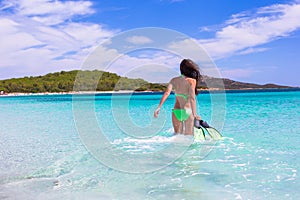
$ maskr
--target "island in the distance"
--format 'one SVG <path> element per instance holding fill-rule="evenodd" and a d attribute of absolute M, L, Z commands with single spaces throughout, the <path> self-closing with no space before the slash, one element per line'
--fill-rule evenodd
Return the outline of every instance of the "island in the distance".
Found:
<path fill-rule="evenodd" d="M 156 92 L 165 90 L 167 84 L 159 83 L 150 83 L 142 79 L 134 79 L 120 76 L 114 73 L 107 72 L 96 70 L 90 71 L 75 70 L 71 71 L 64 71 L 47 74 L 43 76 L 34 76 L 19 78 L 15 78 L 3 80 L 0 81 L 0 88 L 1 94 L 16 93 L 56 93 L 67 92 L 90 91 L 117 91 L 128 90 L 140 92 L 143 91 L 154 91 Z M 270 84 L 261 85 L 257 84 L 239 82 L 228 79 L 212 78 L 214 77 L 203 76 L 203 80 L 198 84 L 198 89 L 207 90 L 211 89 L 216 90 L 220 89 L 233 90 L 258 89 L 278 89 L 291 88 L 293 87 Z M 206 86 L 210 83 L 215 83 L 213 88 L 209 88 Z"/>

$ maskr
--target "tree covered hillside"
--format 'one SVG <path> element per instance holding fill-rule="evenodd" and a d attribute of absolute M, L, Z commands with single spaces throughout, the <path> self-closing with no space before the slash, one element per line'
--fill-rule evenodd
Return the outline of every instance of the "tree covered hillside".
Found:
<path fill-rule="evenodd" d="M 118 76 L 117 74 L 95 70 L 91 71 L 86 71 L 74 70 L 69 72 L 63 71 L 54 73 L 50 73 L 46 75 L 42 76 L 18 78 L 14 78 L 0 81 L 0 90 L 9 93 L 16 92 L 29 93 L 52 92 L 59 92 L 82 91 L 108 91 L 129 90 L 144 91 L 148 90 L 155 91 L 160 91 L 165 89 L 165 86 L 159 84 L 155 84 L 149 83 L 142 79 L 132 79 L 124 77 Z"/>
<path fill-rule="evenodd" d="M 122 77 L 114 73 L 106 72 L 97 70 L 89 71 L 74 70 L 69 72 L 63 71 L 54 73 L 50 73 L 43 76 L 16 78 L 9 79 L 0 81 L 0 91 L 7 93 L 19 92 L 24 93 L 61 92 L 84 91 L 116 91 L 123 90 L 146 91 L 164 91 L 167 84 L 160 84 L 150 83 L 142 79 L 131 79 L 126 77 Z M 203 76 L 203 80 L 199 82 L 197 89 L 208 89 L 208 85 L 212 89 L 256 89 L 287 88 L 291 87 L 272 84 L 258 85 L 260 84 L 247 83 L 239 82 L 224 78 L 216 78 L 207 76 Z"/>

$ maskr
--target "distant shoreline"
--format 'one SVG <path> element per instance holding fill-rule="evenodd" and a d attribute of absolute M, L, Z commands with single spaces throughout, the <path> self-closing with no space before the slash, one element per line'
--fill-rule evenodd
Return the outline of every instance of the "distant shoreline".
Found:
<path fill-rule="evenodd" d="M 140 91 L 126 90 L 122 90 L 120 91 L 86 91 L 72 92 L 57 92 L 49 93 L 51 92 L 35 93 L 13 93 L 1 94 L 0 97 L 29 96 L 43 96 L 50 95 L 48 96 L 55 95 L 110 95 L 114 94 L 116 95 L 121 94 L 119 95 L 134 94 L 161 94 L 165 91 Z M 218 89 L 202 89 L 198 91 L 203 94 L 208 93 L 224 93 L 222 92 L 229 93 L 233 93 L 254 92 L 278 92 L 283 91 L 281 92 L 288 91 L 300 91 L 300 87 L 294 87 L 290 88 L 249 88 L 243 89 L 226 89 L 222 90 Z"/>
<path fill-rule="evenodd" d="M 13 78 L 4 80 L 0 80 L 0 96 L 7 96 L 46 95 L 79 94 L 106 94 L 111 93 L 116 94 L 133 93 L 140 94 L 140 92 L 161 92 L 165 90 L 167 86 L 167 83 L 151 83 L 139 78 L 132 79 L 134 78 L 123 77 L 113 73 L 96 70 L 91 71 L 87 70 L 74 70 L 70 71 L 64 71 L 51 73 L 41 76 L 32 76 L 20 78 Z M 235 91 L 262 91 L 264 90 L 269 91 L 279 89 L 289 88 L 293 89 L 294 87 L 273 84 L 271 83 L 260 85 L 261 84 L 239 82 L 226 78 L 218 78 L 206 76 L 203 76 L 203 78 L 198 84 L 199 90 L 204 93 L 208 92 L 223 92 L 224 87 L 226 92 Z M 78 91 L 94 90 L 93 91 L 83 92 L 72 92 L 74 89 Z"/>

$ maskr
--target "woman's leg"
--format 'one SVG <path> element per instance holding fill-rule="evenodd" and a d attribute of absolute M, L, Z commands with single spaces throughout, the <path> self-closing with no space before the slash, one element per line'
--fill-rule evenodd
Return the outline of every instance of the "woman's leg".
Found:
<path fill-rule="evenodd" d="M 191 116 L 184 122 L 185 124 L 185 130 L 184 134 L 187 135 L 193 135 L 194 125 L 194 117 L 193 115 L 189 115 Z"/>
<path fill-rule="evenodd" d="M 172 111 L 172 122 L 175 134 L 182 134 L 183 132 L 182 122 L 179 121 L 176 117 Z"/>

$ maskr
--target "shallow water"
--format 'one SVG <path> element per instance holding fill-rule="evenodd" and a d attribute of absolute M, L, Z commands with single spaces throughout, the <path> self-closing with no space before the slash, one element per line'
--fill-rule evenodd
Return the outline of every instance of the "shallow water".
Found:
<path fill-rule="evenodd" d="M 174 96 L 168 99 L 161 114 L 164 123 L 152 119 L 153 108 L 159 103 L 160 95 L 117 96 L 113 102 L 111 96 L 80 96 L 76 107 L 71 95 L 8 97 L 0 97 L 0 199 L 167 199 L 256 199 L 300 199 L 299 185 L 300 155 L 300 92 L 286 92 L 226 93 L 226 115 L 223 119 L 224 126 L 214 123 L 212 107 L 213 97 L 221 94 L 202 94 L 198 96 L 198 108 L 203 118 L 217 126 L 222 132 L 225 139 L 216 143 L 212 141 L 191 144 L 192 137 L 173 136 L 169 111 L 173 106 Z M 84 142 L 82 133 L 78 134 L 82 128 L 97 139 L 98 135 L 92 131 L 95 125 L 83 112 L 87 111 L 91 105 L 98 126 L 111 146 L 98 146 L 100 160 L 89 152 Z M 79 127 L 78 118 L 74 118 L 74 109 L 78 110 L 85 127 Z M 179 152 L 178 155 L 170 153 L 167 148 Z M 157 125 L 159 131 L 155 131 L 152 124 Z M 138 173 L 127 172 L 133 169 Z M 125 154 L 113 154 L 121 151 Z"/>

